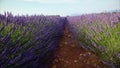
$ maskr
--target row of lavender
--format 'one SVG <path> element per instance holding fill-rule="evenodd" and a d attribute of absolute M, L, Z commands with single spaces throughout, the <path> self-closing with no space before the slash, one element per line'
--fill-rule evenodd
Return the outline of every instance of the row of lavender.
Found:
<path fill-rule="evenodd" d="M 37 15 L 31 16 L 14 16 L 10 13 L 5 13 L 4 15 L 0 15 L 0 68 L 5 68 L 9 67 L 12 68 L 16 67 L 27 68 L 44 68 L 48 68 L 49 65 L 46 64 L 49 64 L 51 60 L 49 59 L 52 59 L 52 55 L 56 47 L 58 39 L 62 36 L 63 33 L 64 23 L 65 20 L 59 16 L 42 16 L 44 15 L 36 16 Z"/>
<path fill-rule="evenodd" d="M 119 68 L 120 66 L 120 13 L 118 12 L 114 13 L 107 13 L 91 14 L 83 15 L 79 16 L 67 17 L 69 23 L 68 24 L 70 30 L 73 35 L 74 38 L 79 42 L 80 46 L 84 48 L 85 49 L 89 50 L 93 52 L 102 60 L 104 64 L 107 64 L 105 65 L 115 68 L 113 67 Z"/>

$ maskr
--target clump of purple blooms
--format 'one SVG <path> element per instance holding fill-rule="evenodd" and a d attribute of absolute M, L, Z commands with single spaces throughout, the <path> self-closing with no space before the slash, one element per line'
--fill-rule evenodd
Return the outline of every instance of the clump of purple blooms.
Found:
<path fill-rule="evenodd" d="M 63 35 L 63 31 L 65 20 L 65 18 L 61 18 L 60 16 L 52 16 L 36 15 L 30 16 L 26 15 L 20 16 L 14 16 L 10 13 L 5 13 L 4 15 L 0 14 L 0 68 L 19 68 L 17 67 L 24 68 L 49 68 L 49 64 L 50 64 L 52 59 L 53 53 L 55 49 L 58 44 L 57 43 L 59 38 Z"/>
<path fill-rule="evenodd" d="M 119 35 L 120 31 L 120 12 L 116 12 L 112 13 L 103 13 L 93 14 L 89 14 L 78 16 L 67 17 L 68 21 L 67 26 L 68 24 L 69 29 L 73 35 L 73 37 L 77 40 L 81 47 L 82 47 L 87 50 L 89 50 L 95 53 L 103 62 L 105 64 L 112 67 L 113 68 L 115 67 L 118 68 L 120 67 L 120 56 L 119 58 L 120 50 L 120 33 Z"/>

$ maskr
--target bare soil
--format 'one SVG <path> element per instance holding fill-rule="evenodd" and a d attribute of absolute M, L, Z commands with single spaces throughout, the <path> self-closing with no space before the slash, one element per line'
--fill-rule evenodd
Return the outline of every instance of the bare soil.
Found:
<path fill-rule="evenodd" d="M 55 53 L 54 60 L 53 60 L 51 68 L 104 68 L 104 66 L 99 59 L 94 53 L 87 51 L 80 47 L 77 47 L 77 43 L 76 42 L 72 37 L 70 33 L 67 28 L 66 26 L 64 29 L 64 34 L 62 38 L 61 38 L 59 42 L 59 46 L 57 48 Z"/>

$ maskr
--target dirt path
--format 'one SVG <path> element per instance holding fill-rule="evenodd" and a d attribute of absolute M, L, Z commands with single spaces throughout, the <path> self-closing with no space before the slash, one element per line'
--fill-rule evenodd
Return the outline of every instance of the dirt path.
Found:
<path fill-rule="evenodd" d="M 52 67 L 50 68 L 103 68 L 103 67 L 102 63 L 98 59 L 93 53 L 86 51 L 83 49 L 75 46 L 77 45 L 75 41 L 71 38 L 71 35 L 68 31 L 66 26 L 64 30 L 64 35 L 61 39 L 59 43 L 60 44 L 59 47 L 58 46 L 56 53 L 55 51 L 55 56 L 53 61 L 52 63 Z"/>

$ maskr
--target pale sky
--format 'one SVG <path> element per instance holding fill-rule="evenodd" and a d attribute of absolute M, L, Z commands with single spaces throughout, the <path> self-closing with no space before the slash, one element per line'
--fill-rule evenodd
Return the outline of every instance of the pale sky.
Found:
<path fill-rule="evenodd" d="M 120 10 L 120 0 L 0 0 L 0 13 L 4 13 L 5 11 L 12 12 L 13 16 L 14 15 L 20 14 L 19 15 L 25 14 L 23 15 L 27 14 L 31 15 L 36 14 L 53 15 L 59 15 L 63 16 L 72 15 L 82 14 L 91 13 L 96 13 L 115 10 Z"/>

